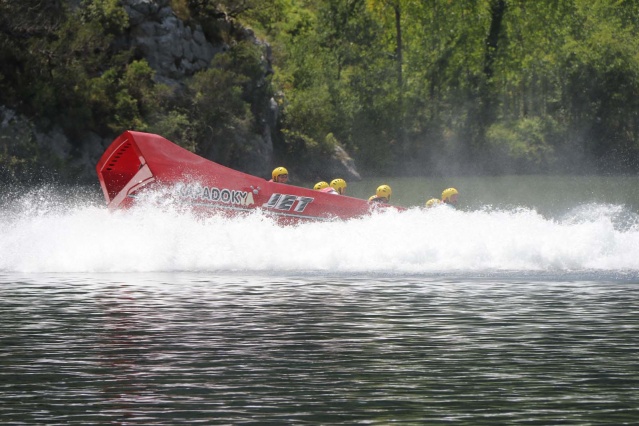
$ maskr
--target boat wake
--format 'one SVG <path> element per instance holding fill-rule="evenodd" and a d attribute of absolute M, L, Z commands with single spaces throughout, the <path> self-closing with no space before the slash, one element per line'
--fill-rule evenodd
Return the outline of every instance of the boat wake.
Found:
<path fill-rule="evenodd" d="M 621 205 L 599 204 L 580 205 L 558 217 L 545 217 L 534 210 L 522 208 L 503 210 L 488 207 L 474 211 L 462 211 L 441 207 L 426 210 L 416 208 L 403 212 L 389 211 L 351 220 L 302 224 L 295 226 L 278 226 L 269 217 L 257 212 L 234 218 L 219 216 L 200 217 L 169 203 L 158 203 L 159 197 L 127 211 L 108 211 L 101 200 L 86 193 L 58 194 L 43 188 L 27 193 L 3 198 L 0 214 L 0 271 L 32 273 L 53 272 L 164 272 L 168 271 L 325 274 L 466 274 L 517 273 L 555 274 L 584 271 L 600 271 L 606 274 L 629 274 L 637 277 L 639 269 L 639 216 Z"/>

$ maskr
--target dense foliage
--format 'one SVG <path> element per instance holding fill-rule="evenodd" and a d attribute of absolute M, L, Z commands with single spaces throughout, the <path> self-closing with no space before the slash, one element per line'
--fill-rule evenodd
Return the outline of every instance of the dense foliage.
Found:
<path fill-rule="evenodd" d="M 289 102 L 286 109 L 286 124 L 318 140 L 330 131 L 352 151 L 366 169 L 379 173 L 524 172 L 562 171 L 585 172 L 636 172 L 639 167 L 639 38 L 639 3 L 634 1 L 600 0 L 480 0 L 471 2 L 443 0 L 320 0 L 314 1 L 272 0 L 272 4 L 286 20 L 265 18 L 266 14 L 255 16 L 268 37 L 281 48 L 276 77 Z"/>
<path fill-rule="evenodd" d="M 196 151 L 229 165 L 237 151 L 233 144 L 237 134 L 250 133 L 256 122 L 256 107 L 274 96 L 281 108 L 280 126 L 274 139 L 281 161 L 308 160 L 328 152 L 335 143 L 342 143 L 366 173 L 394 174 L 494 173 L 559 171 L 582 172 L 636 172 L 639 168 L 639 23 L 639 2 L 627 0 L 480 0 L 474 1 L 426 0 L 172 0 L 172 7 L 182 20 L 201 24 L 210 40 L 223 40 L 225 36 L 217 23 L 222 12 L 251 27 L 272 45 L 274 73 L 265 85 L 251 84 L 263 77 L 260 47 L 246 42 L 234 43 L 228 52 L 217 55 L 211 67 L 188 80 L 180 92 L 156 82 L 148 63 L 118 42 L 129 26 L 126 13 L 117 0 L 85 0 L 77 7 L 64 0 L 0 0 L 0 103 L 33 117 L 44 117 L 61 126 L 78 143 L 86 130 L 113 135 L 127 128 L 156 131 Z M 0 148 L 0 163 L 17 165 L 34 151 L 26 145 L 12 150 Z"/>

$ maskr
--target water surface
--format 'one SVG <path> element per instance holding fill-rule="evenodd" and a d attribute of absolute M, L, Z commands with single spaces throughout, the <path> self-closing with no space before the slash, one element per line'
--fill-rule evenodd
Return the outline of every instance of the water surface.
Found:
<path fill-rule="evenodd" d="M 588 196 L 587 190 L 562 199 L 563 186 L 546 198 L 564 202 L 529 207 L 518 202 L 479 206 L 469 194 L 461 209 L 415 209 L 341 222 L 280 227 L 258 214 L 236 219 L 215 217 L 199 218 L 169 206 L 148 205 L 126 212 L 108 213 L 97 197 L 44 189 L 4 197 L 0 215 L 0 420 L 6 424 L 309 424 L 575 424 L 636 424 L 639 417 L 639 371 L 636 360 L 639 342 L 639 229 L 634 201 L 602 199 L 609 189 L 603 181 L 603 192 Z"/>

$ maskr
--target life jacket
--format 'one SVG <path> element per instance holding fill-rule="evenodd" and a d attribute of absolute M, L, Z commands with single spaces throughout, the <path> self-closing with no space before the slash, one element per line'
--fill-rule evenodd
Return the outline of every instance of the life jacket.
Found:
<path fill-rule="evenodd" d="M 327 187 L 320 190 L 320 192 L 328 193 L 332 194 L 336 194 L 339 195 L 339 194 L 335 189 L 331 187 Z"/>
<path fill-rule="evenodd" d="M 369 202 L 382 203 L 388 204 L 388 200 L 384 197 L 377 197 L 375 194 L 368 199 Z"/>

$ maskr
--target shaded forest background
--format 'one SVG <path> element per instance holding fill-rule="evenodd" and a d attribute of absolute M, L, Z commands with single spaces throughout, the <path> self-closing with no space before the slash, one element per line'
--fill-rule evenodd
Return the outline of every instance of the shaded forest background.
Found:
<path fill-rule="evenodd" d="M 121 42 L 128 29 L 128 17 L 118 0 L 67 1 L 59 0 L 0 0 L 0 103 L 38 121 L 40 126 L 59 125 L 78 148 L 88 130 L 109 138 L 129 129 L 154 132 L 223 164 L 234 166 L 236 135 L 255 131 L 259 120 L 258 107 L 274 99 L 279 107 L 278 124 L 272 136 L 276 164 L 295 164 L 300 170 L 340 144 L 353 156 L 362 175 L 427 175 L 529 173 L 637 173 L 639 164 L 639 1 L 615 0 L 171 0 L 174 13 L 187 24 L 201 24 L 209 41 L 228 37 L 220 28 L 220 15 L 253 29 L 258 37 L 270 45 L 272 71 L 264 75 L 264 44 L 229 41 L 229 50 L 215 56 L 210 67 L 191 76 L 176 87 L 160 82 L 147 62 Z M 0 146 L 0 179 L 21 179 L 44 162 L 43 153 L 32 140 Z"/>

